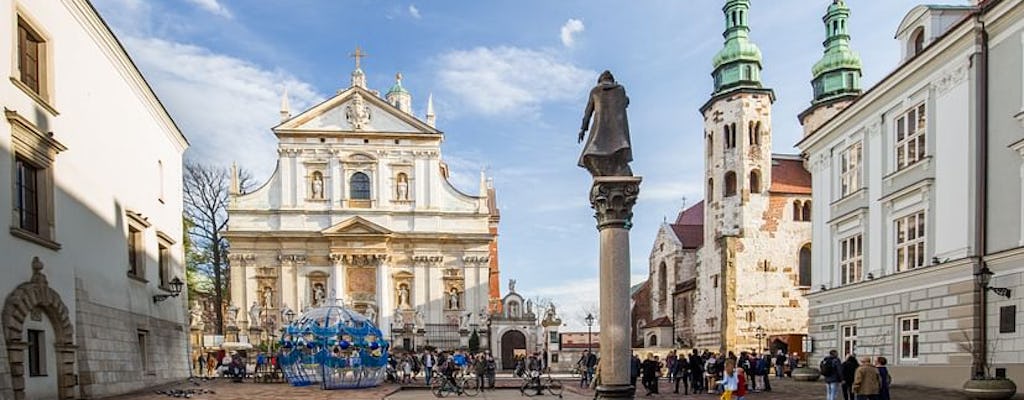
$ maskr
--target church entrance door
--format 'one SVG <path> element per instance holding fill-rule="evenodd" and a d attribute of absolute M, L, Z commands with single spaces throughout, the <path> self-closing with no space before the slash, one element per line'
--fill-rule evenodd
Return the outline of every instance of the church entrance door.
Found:
<path fill-rule="evenodd" d="M 501 347 L 501 354 L 502 368 L 507 370 L 515 368 L 515 357 L 516 353 L 524 354 L 526 351 L 526 337 L 522 332 L 515 330 L 510 330 L 502 335 L 500 349 Z"/>

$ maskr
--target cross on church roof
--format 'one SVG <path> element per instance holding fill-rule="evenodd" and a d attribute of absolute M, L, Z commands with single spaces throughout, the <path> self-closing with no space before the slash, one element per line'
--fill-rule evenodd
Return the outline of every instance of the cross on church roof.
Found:
<path fill-rule="evenodd" d="M 369 56 L 366 53 L 362 52 L 361 48 L 358 45 L 353 53 L 349 55 L 355 59 L 355 65 L 356 69 L 360 69 L 360 66 L 361 58 Z"/>

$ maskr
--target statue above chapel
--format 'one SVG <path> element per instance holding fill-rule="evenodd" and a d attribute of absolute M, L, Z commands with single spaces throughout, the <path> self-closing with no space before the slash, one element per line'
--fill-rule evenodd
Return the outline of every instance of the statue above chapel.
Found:
<path fill-rule="evenodd" d="M 626 109 L 629 103 L 624 87 L 616 82 L 610 71 L 605 70 L 600 76 L 597 85 L 591 90 L 578 139 L 581 144 L 586 137 L 586 143 L 578 162 L 579 166 L 588 170 L 593 177 L 610 176 L 633 176 L 628 163 L 632 161 L 631 144 Z M 589 128 L 590 134 L 588 138 L 586 134 Z M 593 125 L 590 124 L 593 115 Z"/>

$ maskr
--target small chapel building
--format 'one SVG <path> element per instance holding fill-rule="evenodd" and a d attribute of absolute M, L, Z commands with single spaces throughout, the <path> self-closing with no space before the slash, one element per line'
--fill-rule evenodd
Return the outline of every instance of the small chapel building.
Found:
<path fill-rule="evenodd" d="M 469 332 L 477 328 L 490 312 L 499 310 L 497 247 L 498 212 L 493 183 L 481 173 L 479 189 L 473 195 L 453 187 L 440 149 L 445 134 L 436 128 L 432 100 L 428 99 L 424 118 L 413 115 L 411 94 L 402 84 L 401 74 L 383 97 L 369 88 L 356 51 L 356 68 L 351 75 L 351 84 L 329 99 L 293 116 L 288 108 L 287 97 L 282 99 L 281 124 L 271 129 L 279 140 L 277 169 L 266 183 L 249 193 L 241 193 L 236 181 L 232 184 L 229 209 L 230 221 L 225 234 L 231 244 L 231 301 L 236 319 L 227 322 L 229 336 L 233 330 L 255 342 L 255 335 L 278 330 L 289 310 L 298 315 L 308 308 L 342 303 L 372 318 L 399 350 L 424 347 L 453 348 L 466 345 Z"/>

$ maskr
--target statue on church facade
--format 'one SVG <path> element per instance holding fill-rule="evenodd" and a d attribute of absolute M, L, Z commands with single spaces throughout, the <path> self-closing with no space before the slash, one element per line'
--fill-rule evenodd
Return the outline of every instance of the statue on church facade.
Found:
<path fill-rule="evenodd" d="M 250 323 L 249 327 L 256 327 L 260 325 L 259 322 L 262 309 L 257 301 L 253 301 L 252 305 L 249 310 Z"/>
<path fill-rule="evenodd" d="M 403 284 L 399 286 L 397 295 L 398 297 L 398 304 L 401 306 L 409 306 L 409 290 L 407 286 Z"/>
<path fill-rule="evenodd" d="M 509 293 L 510 292 L 515 292 L 516 279 L 509 279 L 508 286 Z"/>
<path fill-rule="evenodd" d="M 396 308 L 394 311 L 393 325 L 400 327 L 404 326 L 405 322 L 404 316 L 399 308 Z"/>
<path fill-rule="evenodd" d="M 450 291 L 448 296 L 449 304 L 449 308 L 454 310 L 459 309 L 459 293 L 457 289 L 453 287 Z"/>
<path fill-rule="evenodd" d="M 313 289 L 313 307 L 319 307 L 324 305 L 326 300 L 326 294 L 322 283 L 315 283 Z"/>
<path fill-rule="evenodd" d="M 347 106 L 345 115 L 347 120 L 354 130 L 360 130 L 367 126 L 371 119 L 370 107 L 366 106 L 362 97 L 360 94 L 356 93 L 353 97 L 351 104 Z"/>
<path fill-rule="evenodd" d="M 605 70 L 600 76 L 597 85 L 591 90 L 585 111 L 582 126 L 577 140 L 582 143 L 585 137 L 587 141 L 578 162 L 579 166 L 588 170 L 593 177 L 610 176 L 633 176 L 628 163 L 632 161 L 631 144 L 626 109 L 629 103 L 624 87 L 616 82 L 610 71 Z M 586 134 L 589 128 L 590 134 L 588 138 Z"/>
<path fill-rule="evenodd" d="M 262 293 L 263 307 L 266 308 L 273 308 L 274 303 L 273 302 L 273 291 L 269 286 L 264 288 Z"/>
<path fill-rule="evenodd" d="M 226 327 L 237 327 L 237 319 L 239 308 L 232 304 L 227 309 Z"/>
<path fill-rule="evenodd" d="M 192 306 L 190 310 L 190 327 L 195 328 L 201 329 L 204 325 L 204 321 L 203 310 L 201 306 L 198 301 L 194 301 Z"/>
<path fill-rule="evenodd" d="M 324 183 L 322 175 L 320 172 L 315 172 L 313 177 L 311 190 L 313 199 L 324 199 L 323 193 Z"/>
<path fill-rule="evenodd" d="M 403 201 L 409 199 L 408 195 L 409 189 L 408 179 L 407 175 L 403 173 L 399 173 L 397 177 L 396 190 L 397 200 Z"/>

